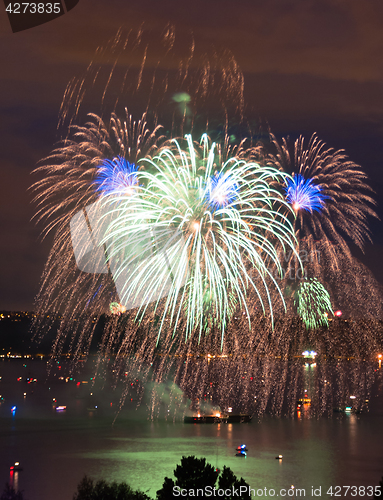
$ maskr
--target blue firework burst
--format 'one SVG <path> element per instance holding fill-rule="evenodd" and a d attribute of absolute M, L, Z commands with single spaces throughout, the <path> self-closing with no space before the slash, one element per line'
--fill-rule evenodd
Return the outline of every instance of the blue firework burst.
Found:
<path fill-rule="evenodd" d="M 104 160 L 102 164 L 99 166 L 96 178 L 93 182 L 96 187 L 97 185 L 97 192 L 104 195 L 116 195 L 133 194 L 138 185 L 137 168 L 134 164 L 129 163 L 126 159 L 120 156 L 118 156 L 110 160 Z"/>
<path fill-rule="evenodd" d="M 326 197 L 322 192 L 321 186 L 314 184 L 312 179 L 305 179 L 301 174 L 297 174 L 287 180 L 287 185 L 285 189 L 286 195 L 286 199 L 292 206 L 295 211 L 301 210 L 302 209 L 311 212 L 316 211 L 320 212 L 323 208 Z"/>
<path fill-rule="evenodd" d="M 210 178 L 207 183 L 206 190 L 206 197 L 211 207 L 216 210 L 228 206 L 234 202 L 238 195 L 239 186 L 237 184 L 230 175 L 221 173 L 216 173 L 216 175 Z"/>

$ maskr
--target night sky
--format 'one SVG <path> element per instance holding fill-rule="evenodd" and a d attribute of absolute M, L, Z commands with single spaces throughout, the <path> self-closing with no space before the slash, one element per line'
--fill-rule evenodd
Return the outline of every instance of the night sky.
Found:
<path fill-rule="evenodd" d="M 33 309 L 33 303 L 52 239 L 41 240 L 40 234 L 43 228 L 31 220 L 35 210 L 29 188 L 35 180 L 31 173 L 41 159 L 47 156 L 59 139 L 57 128 L 59 109 L 68 80 L 84 72 L 99 45 L 103 45 L 116 34 L 119 26 L 136 31 L 142 24 L 156 39 L 168 23 L 173 23 L 177 34 L 192 33 L 197 47 L 212 46 L 227 47 L 233 54 L 245 76 L 246 115 L 279 135 L 289 135 L 294 138 L 300 134 L 308 137 L 314 132 L 331 147 L 345 150 L 349 157 L 364 168 L 376 193 L 378 215 L 383 219 L 383 208 L 380 202 L 383 191 L 383 2 L 379 0 L 239 0 L 232 2 L 212 0 L 187 2 L 140 0 L 81 0 L 74 9 L 52 22 L 13 34 L 3 7 L 0 13 L 1 75 L 0 88 L 1 129 L 0 138 L 1 179 L 0 310 Z M 359 256 L 370 268 L 378 280 L 383 284 L 383 264 L 381 260 L 383 245 L 383 227 L 381 221 L 370 221 L 374 244 L 366 246 L 365 254 Z"/>

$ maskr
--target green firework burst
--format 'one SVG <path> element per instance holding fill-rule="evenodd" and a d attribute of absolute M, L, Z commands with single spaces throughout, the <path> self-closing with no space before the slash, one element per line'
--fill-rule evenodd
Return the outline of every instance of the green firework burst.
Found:
<path fill-rule="evenodd" d="M 330 296 L 324 286 L 315 278 L 311 278 L 306 280 L 305 280 L 300 284 L 295 296 L 294 303 L 297 308 L 297 312 L 305 324 L 307 329 L 314 329 L 323 326 L 328 327 L 328 313 L 333 313 Z"/>

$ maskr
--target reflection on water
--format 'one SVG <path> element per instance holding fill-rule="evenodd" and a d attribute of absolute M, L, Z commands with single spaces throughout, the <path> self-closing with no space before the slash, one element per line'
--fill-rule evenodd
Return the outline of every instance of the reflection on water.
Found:
<path fill-rule="evenodd" d="M 265 418 L 261 421 L 248 424 L 195 425 L 145 422 L 139 423 L 121 418 L 113 429 L 107 418 L 97 418 L 87 421 L 74 418 L 25 421 L 18 422 L 15 431 L 11 430 L 6 420 L 2 419 L 1 444 L 3 452 L 0 461 L 2 483 L 6 482 L 9 463 L 16 455 L 24 467 L 19 484 L 28 494 L 29 500 L 70 499 L 78 482 L 85 473 L 93 477 L 128 482 L 135 488 L 149 490 L 152 495 L 159 489 L 165 476 L 169 476 L 183 455 L 205 456 L 212 465 L 221 468 L 225 465 L 231 467 L 236 474 L 242 476 L 255 488 L 280 488 L 292 485 L 307 488 L 340 484 L 366 485 L 378 483 L 382 473 L 379 461 L 381 456 L 380 445 L 382 437 L 381 420 L 368 416 L 359 417 L 354 415 L 350 418 L 318 420 L 310 419 L 298 421 L 294 420 Z M 249 451 L 246 459 L 235 458 L 235 447 L 245 442 Z M 279 454 L 283 455 L 283 460 L 274 460 Z"/>
<path fill-rule="evenodd" d="M 170 476 L 183 455 L 205 456 L 211 464 L 222 469 L 223 465 L 229 466 L 236 474 L 245 478 L 253 488 L 288 488 L 291 484 L 310 490 L 312 486 L 326 488 L 332 485 L 377 485 L 383 473 L 381 460 L 382 424 L 380 380 L 371 395 L 370 413 L 362 414 L 334 413 L 332 418 L 306 418 L 307 408 L 302 409 L 300 418 L 279 418 L 265 417 L 247 424 L 189 424 L 145 420 L 143 408 L 136 411 L 134 405 L 123 410 L 113 427 L 114 403 L 113 394 L 108 392 L 103 399 L 89 386 L 86 392 L 78 392 L 77 382 L 59 384 L 52 382 L 44 383 L 44 364 L 34 367 L 32 375 L 39 380 L 34 385 L 24 382 L 29 368 L 1 363 L 0 368 L 2 402 L 0 408 L 0 488 L 9 480 L 9 468 L 16 460 L 22 464 L 24 470 L 18 473 L 19 484 L 29 500 L 71 499 L 77 484 L 85 473 L 96 479 L 126 481 L 136 488 L 140 488 L 154 496 L 165 476 Z M 235 448 L 242 443 L 247 444 L 248 454 L 246 460 L 235 457 Z M 67 410 L 59 413 L 54 409 L 53 398 L 59 404 L 66 404 Z M 10 408 L 14 405 L 18 406 L 13 419 Z M 94 397 L 93 404 L 98 410 L 87 411 Z M 20 370 L 24 380 L 16 383 Z M 277 455 L 283 455 L 283 460 L 276 460 Z"/>

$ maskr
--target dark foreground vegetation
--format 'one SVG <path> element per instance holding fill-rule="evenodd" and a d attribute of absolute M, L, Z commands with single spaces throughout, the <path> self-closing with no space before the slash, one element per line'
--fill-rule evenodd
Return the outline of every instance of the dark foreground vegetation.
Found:
<path fill-rule="evenodd" d="M 230 469 L 224 466 L 222 472 L 207 463 L 205 458 L 197 458 L 193 456 L 188 457 L 182 457 L 181 462 L 173 472 L 174 479 L 165 477 L 162 488 L 156 492 L 156 500 L 171 500 L 179 497 L 185 499 L 193 499 L 197 497 L 196 490 L 199 489 L 198 498 L 209 498 L 216 495 L 208 493 L 214 488 L 220 491 L 219 498 L 226 500 L 242 499 L 251 500 L 248 491 L 248 485 L 242 477 L 238 479 Z M 153 500 L 145 492 L 134 490 L 124 482 L 120 483 L 113 482 L 109 483 L 103 479 L 96 482 L 84 475 L 72 500 Z M 16 492 L 13 487 L 7 484 L 1 496 L 0 500 L 28 500 L 21 492 Z M 239 496 L 240 486 L 247 487 L 247 492 Z M 381 493 L 383 491 L 383 476 L 379 484 Z M 374 499 L 383 498 L 375 495 Z M 208 494 L 200 494 L 206 490 Z"/>
<path fill-rule="evenodd" d="M 170 500 L 178 497 L 172 493 L 176 490 L 187 490 L 187 494 L 183 491 L 180 497 L 184 499 L 195 498 L 192 490 L 211 488 L 230 490 L 234 488 L 239 489 L 240 486 L 248 486 L 243 478 L 238 479 L 231 470 L 230 468 L 224 467 L 222 472 L 207 463 L 205 458 L 197 458 L 193 456 L 182 457 L 181 462 L 174 471 L 174 479 L 165 477 L 162 488 L 157 491 L 156 500 Z M 124 482 L 123 483 L 109 482 L 102 480 L 95 482 L 90 478 L 84 476 L 77 488 L 77 492 L 73 495 L 73 500 L 153 500 L 145 492 L 134 490 Z M 21 492 L 16 492 L 13 487 L 7 484 L 0 500 L 28 500 Z M 243 500 L 250 498 L 248 495 L 237 496 L 234 498 Z M 219 496 L 224 500 L 229 500 L 235 497 L 227 496 Z M 199 493 L 198 498 L 206 498 Z"/>

